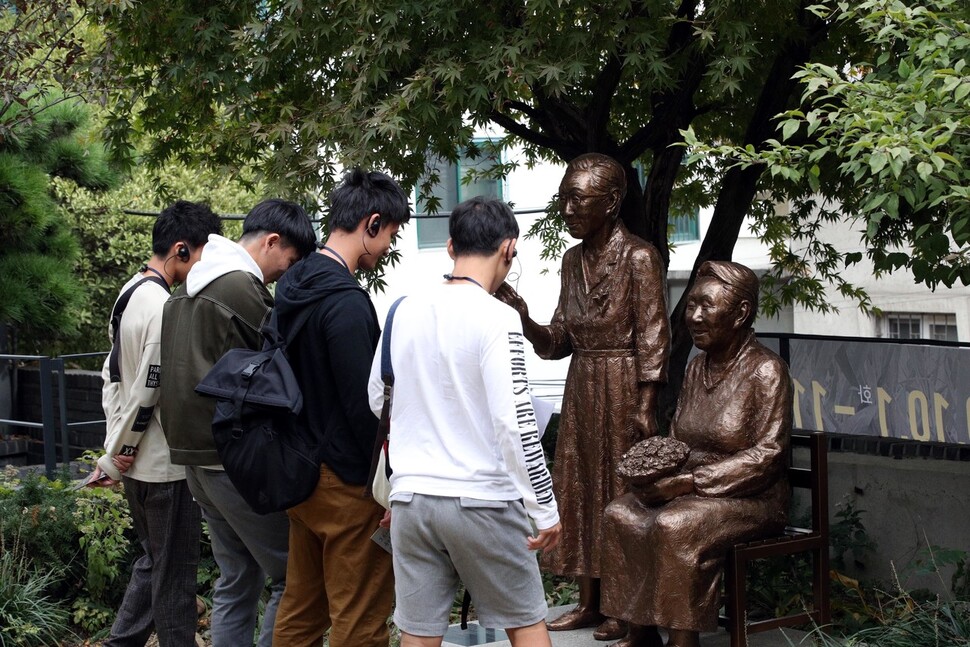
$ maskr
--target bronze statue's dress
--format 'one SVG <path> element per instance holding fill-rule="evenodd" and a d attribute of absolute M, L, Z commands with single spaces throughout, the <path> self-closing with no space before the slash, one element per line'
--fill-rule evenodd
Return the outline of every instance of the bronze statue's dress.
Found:
<path fill-rule="evenodd" d="M 602 512 L 608 503 L 626 490 L 615 470 L 624 452 L 638 440 L 632 422 L 639 405 L 638 382 L 665 382 L 669 349 L 669 328 L 666 310 L 666 291 L 659 255 L 653 246 L 630 234 L 622 223 L 618 221 L 597 267 L 584 267 L 581 244 L 571 248 L 564 254 L 561 277 L 562 285 L 558 306 L 549 328 L 554 342 L 548 348 L 535 348 L 540 357 L 556 359 L 573 354 L 566 379 L 553 472 L 553 481 L 563 529 L 559 547 L 543 554 L 542 565 L 546 569 L 561 575 L 600 577 Z"/>
<path fill-rule="evenodd" d="M 631 492 L 607 507 L 604 532 L 604 584 L 601 609 L 605 614 L 639 624 L 694 631 L 713 631 L 720 602 L 719 587 L 723 560 L 731 544 L 778 532 L 785 526 L 790 492 L 787 477 L 792 409 L 792 387 L 785 362 L 756 341 L 752 331 L 734 362 L 720 383 L 706 384 L 705 353 L 695 358 L 689 366 L 672 428 L 672 435 L 692 447 L 686 470 L 693 472 L 696 494 L 681 496 L 659 507 L 644 507 Z"/>

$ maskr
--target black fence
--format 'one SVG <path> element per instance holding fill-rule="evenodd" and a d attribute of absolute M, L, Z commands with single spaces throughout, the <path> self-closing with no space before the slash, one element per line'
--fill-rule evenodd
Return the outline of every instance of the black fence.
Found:
<path fill-rule="evenodd" d="M 40 401 L 40 420 L 31 420 L 12 418 L 0 418 L 0 428 L 7 427 L 41 431 L 45 471 L 49 479 L 56 475 L 59 451 L 61 463 L 67 465 L 72 459 L 70 437 L 71 431 L 80 428 L 94 426 L 104 426 L 104 417 L 81 421 L 70 421 L 69 392 L 67 381 L 67 368 L 72 362 L 85 358 L 104 357 L 106 352 L 65 355 L 57 357 L 9 354 L 0 354 L 0 363 L 8 363 L 13 367 L 36 365 L 38 370 Z M 12 403 L 16 406 L 19 390 L 19 371 L 11 370 Z"/>

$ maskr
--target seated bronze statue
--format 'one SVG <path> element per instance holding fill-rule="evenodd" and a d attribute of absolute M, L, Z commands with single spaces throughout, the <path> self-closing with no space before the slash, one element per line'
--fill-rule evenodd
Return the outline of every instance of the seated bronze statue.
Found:
<path fill-rule="evenodd" d="M 785 527 L 790 493 L 787 477 L 792 411 L 792 387 L 786 364 L 756 340 L 752 326 L 757 311 L 758 279 L 749 268 L 731 262 L 708 262 L 702 265 L 688 299 L 686 322 L 696 346 L 703 352 L 689 364 L 671 429 L 671 437 L 685 444 L 677 472 L 648 483 L 630 479 L 632 491 L 614 500 L 605 510 L 603 575 L 602 610 L 606 615 L 630 622 L 629 635 L 615 645 L 621 647 L 662 646 L 658 627 L 668 630 L 668 647 L 699 647 L 699 632 L 716 630 L 720 598 L 720 578 L 725 555 L 732 545 L 781 531 Z"/>

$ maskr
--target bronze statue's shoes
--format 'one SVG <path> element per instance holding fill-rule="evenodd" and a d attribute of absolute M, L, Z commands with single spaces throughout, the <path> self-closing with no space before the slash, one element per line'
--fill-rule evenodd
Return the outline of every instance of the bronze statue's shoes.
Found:
<path fill-rule="evenodd" d="M 547 627 L 549 631 L 568 631 L 597 626 L 604 620 L 604 616 L 597 611 L 582 607 L 578 607 L 547 623 Z"/>
<path fill-rule="evenodd" d="M 627 623 L 614 618 L 608 618 L 599 625 L 593 634 L 593 638 L 598 641 L 605 641 L 616 640 L 624 637 L 627 633 Z"/>
<path fill-rule="evenodd" d="M 664 647 L 662 639 L 656 627 L 646 627 L 635 625 L 630 625 L 629 633 L 622 639 L 608 647 Z"/>

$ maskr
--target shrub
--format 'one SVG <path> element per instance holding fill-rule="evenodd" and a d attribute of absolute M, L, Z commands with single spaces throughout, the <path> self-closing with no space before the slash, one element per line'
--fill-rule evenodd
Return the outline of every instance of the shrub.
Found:
<path fill-rule="evenodd" d="M 836 507 L 835 520 L 830 529 L 830 541 L 832 548 L 832 563 L 838 570 L 843 570 L 847 567 L 849 554 L 856 569 L 864 570 L 866 557 L 876 550 L 876 544 L 862 523 L 862 515 L 866 511 L 856 508 L 854 502 L 846 496 Z"/>
<path fill-rule="evenodd" d="M 27 565 L 33 570 L 61 575 L 46 582 L 48 595 L 74 611 L 62 624 L 68 626 L 67 619 L 71 619 L 86 632 L 95 633 L 108 627 L 121 600 L 130 570 L 131 557 L 135 539 L 126 502 L 121 491 L 112 489 L 88 489 L 73 491 L 66 480 L 53 480 L 31 473 L 18 480 L 11 471 L 0 484 L 0 549 L 6 554 L 18 547 Z"/>
<path fill-rule="evenodd" d="M 70 334 L 74 327 L 73 312 L 83 301 L 83 288 L 71 271 L 73 263 L 78 257 L 78 246 L 63 212 L 50 194 L 52 177 L 71 177 L 78 184 L 94 190 L 105 190 L 118 179 L 107 163 L 103 146 L 85 130 L 92 109 L 78 101 L 34 93 L 33 99 L 13 98 L 24 101 L 24 106 L 5 98 L 14 110 L 3 117 L 9 125 L 18 109 L 33 112 L 35 117 L 15 125 L 0 142 L 0 295 L 0 323 L 14 325 L 19 331 L 17 339 L 24 351 L 35 352 L 45 340 L 53 341 Z"/>
<path fill-rule="evenodd" d="M 918 550 L 914 559 L 903 571 L 911 571 L 918 574 L 939 576 L 942 581 L 942 571 L 952 567 L 953 571 L 949 583 L 949 589 L 954 599 L 959 601 L 970 602 L 970 554 L 967 550 L 954 549 L 931 545 L 924 534 L 927 543 Z"/>
<path fill-rule="evenodd" d="M 65 607 L 50 594 L 56 587 L 58 578 L 53 570 L 42 571 L 31 567 L 17 536 L 10 540 L 0 531 L 0 647 L 60 645 L 62 639 L 70 634 L 68 627 L 69 614 Z M 2 546 L 9 541 L 9 547 Z"/>
<path fill-rule="evenodd" d="M 75 507 L 75 495 L 59 481 L 48 481 L 45 477 L 30 473 L 21 480 L 14 479 L 10 473 L 0 488 L 0 535 L 3 539 L 1 548 L 5 551 L 13 551 L 15 540 L 33 564 L 42 565 L 44 570 L 66 574 L 50 593 L 59 598 L 69 597 L 72 583 L 72 572 L 79 550 L 79 535 L 74 516 Z"/>
<path fill-rule="evenodd" d="M 111 344 L 107 334 L 107 323 L 118 292 L 137 269 L 151 258 L 151 233 L 155 218 L 124 214 L 125 209 L 157 213 L 178 198 L 209 203 L 217 213 L 244 214 L 262 198 L 261 187 L 248 189 L 244 182 L 231 180 L 211 170 L 191 169 L 181 165 L 173 164 L 154 171 L 141 166 L 117 189 L 101 192 L 87 189 L 68 179 L 58 178 L 52 184 L 55 197 L 63 207 L 72 231 L 83 253 L 77 258 L 73 272 L 84 292 L 83 299 L 73 313 L 75 329 L 72 338 L 45 346 L 45 354 L 81 353 L 108 350 Z M 241 222 L 224 222 L 224 236 L 235 240 L 241 233 Z M 99 361 L 95 360 L 80 363 L 85 368 L 100 369 Z"/>
<path fill-rule="evenodd" d="M 845 635 L 834 632 L 832 627 L 812 631 L 816 644 L 826 647 L 970 647 L 970 603 L 947 601 L 938 598 L 920 603 L 904 591 L 891 597 L 876 592 L 874 604 L 868 608 L 873 612 L 871 618 L 879 623 L 874 626 L 866 627 Z"/>

